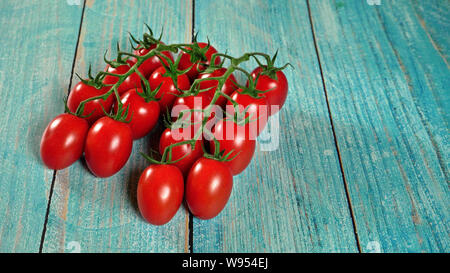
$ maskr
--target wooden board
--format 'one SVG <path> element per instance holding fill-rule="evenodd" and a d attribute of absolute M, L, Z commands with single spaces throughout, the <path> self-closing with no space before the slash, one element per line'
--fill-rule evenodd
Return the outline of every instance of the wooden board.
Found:
<path fill-rule="evenodd" d="M 193 233 L 193 252 L 356 252 L 357 247 L 334 141 L 309 22 L 307 7 L 304 1 L 225 1 L 197 1 L 195 8 L 195 29 L 204 41 L 207 35 L 214 46 L 220 51 L 228 50 L 231 55 L 238 56 L 244 52 L 259 51 L 272 54 L 279 48 L 278 66 L 290 61 L 295 69 L 286 69 L 286 75 L 289 80 L 289 93 L 287 101 L 279 116 L 280 125 L 279 138 L 279 147 L 271 152 L 257 151 L 248 169 L 234 178 L 234 184 L 231 199 L 222 213 L 212 220 L 204 221 L 194 218 Z M 256 63 L 251 63 L 245 67 L 252 70 Z M 261 147 L 261 140 L 257 149 Z"/>
<path fill-rule="evenodd" d="M 50 187 L 54 172 L 44 167 L 40 159 L 39 150 L 40 138 L 48 122 L 64 109 L 62 101 L 68 87 L 81 15 L 81 7 L 67 5 L 64 0 L 53 3 L 22 1 L 1 1 L 0 6 L 0 23 L 2 30 L 0 37 L 0 91 L 2 95 L 0 102 L 2 113 L 0 117 L 0 158 L 1 162 L 0 179 L 0 252 L 38 252 L 47 206 Z"/>
<path fill-rule="evenodd" d="M 140 174 L 148 164 L 138 153 L 147 151 L 152 139 L 159 138 L 159 134 L 156 133 L 144 139 L 134 142 L 133 153 L 125 167 L 118 174 L 106 179 L 99 179 L 94 177 L 80 161 L 68 169 L 57 173 L 45 239 L 44 252 L 69 252 L 73 251 L 90 252 L 179 252 L 188 251 L 188 212 L 182 207 L 169 224 L 161 227 L 153 226 L 145 222 L 137 210 L 136 197 L 136 186 Z M 75 72 L 85 76 L 90 62 L 95 70 L 104 69 L 103 56 L 104 50 L 115 51 L 117 40 L 121 47 L 130 49 L 127 36 L 129 31 L 139 38 L 145 29 L 144 22 L 154 28 L 157 34 L 164 25 L 165 29 L 164 40 L 169 42 L 189 42 L 191 38 L 191 9 L 191 1 L 87 1 L 86 4 L 75 66 Z"/>
<path fill-rule="evenodd" d="M 428 16 L 420 15 L 416 12 L 436 13 L 416 7 L 417 1 L 384 1 L 378 6 L 370 6 L 364 1 L 323 1 L 310 1 L 314 28 L 334 125 L 355 217 L 359 240 L 363 251 L 402 252 L 446 252 L 450 251 L 449 234 L 448 141 L 449 78 L 448 64 L 444 56 L 448 56 L 446 38 L 434 40 L 435 36 L 446 36 L 448 22 L 432 19 Z M 448 0 L 442 5 L 437 9 L 443 18 L 449 18 Z"/>

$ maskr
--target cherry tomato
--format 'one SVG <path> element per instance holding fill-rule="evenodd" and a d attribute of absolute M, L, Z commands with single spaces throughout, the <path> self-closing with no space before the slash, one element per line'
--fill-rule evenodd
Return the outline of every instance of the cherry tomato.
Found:
<path fill-rule="evenodd" d="M 270 113 L 269 105 L 267 101 L 266 97 L 255 98 L 249 95 L 238 93 L 243 90 L 239 89 L 230 96 L 235 102 L 239 104 L 239 112 L 242 113 L 247 107 L 247 114 L 244 116 L 247 117 L 252 116 L 249 123 L 246 124 L 247 128 L 251 134 L 252 137 L 254 138 L 260 134 L 265 127 L 267 123 Z M 228 101 L 226 111 L 234 116 L 235 110 L 231 102 L 232 101 Z"/>
<path fill-rule="evenodd" d="M 140 76 L 136 73 L 133 73 L 127 77 L 117 89 L 120 95 L 127 91 L 131 89 L 140 88 L 141 86 L 141 80 Z M 130 60 L 125 61 L 128 63 L 114 68 L 108 65 L 106 68 L 107 72 L 116 74 L 121 75 L 127 73 L 131 67 L 136 63 L 130 59 Z M 114 84 L 118 82 L 119 78 L 114 76 L 108 75 L 103 79 L 103 84 Z"/>
<path fill-rule="evenodd" d="M 228 201 L 231 194 L 233 182 L 233 178 L 229 168 L 222 162 L 212 159 L 202 157 L 196 161 L 189 173 L 186 184 L 186 202 L 192 214 L 201 219 L 210 219 L 218 215 L 223 209 Z"/>
<path fill-rule="evenodd" d="M 105 94 L 111 87 L 105 87 L 98 89 L 92 86 L 86 84 L 80 81 L 72 90 L 68 96 L 67 105 L 71 112 L 75 113 L 78 107 L 81 102 L 87 99 Z M 99 99 L 91 101 L 85 104 L 84 110 L 82 115 L 86 115 L 91 114 L 91 115 L 85 118 L 89 123 L 89 124 L 93 124 L 98 118 L 105 116 L 101 106 L 108 112 L 110 111 L 114 100 L 114 96 L 110 96 L 105 100 Z"/>
<path fill-rule="evenodd" d="M 172 147 L 172 161 L 177 160 L 185 156 L 184 158 L 179 161 L 172 164 L 179 168 L 182 173 L 186 176 L 194 162 L 203 155 L 202 140 L 198 139 L 192 149 L 190 144 L 186 144 Z M 194 128 L 192 126 L 173 130 L 169 128 L 162 133 L 159 144 L 159 150 L 162 155 L 165 149 L 170 145 L 184 141 L 192 139 L 195 133 Z"/>
<path fill-rule="evenodd" d="M 264 91 L 272 89 L 272 90 L 260 95 L 266 97 L 269 105 L 274 106 L 274 105 L 278 106 L 278 109 L 275 108 L 273 112 L 271 109 L 270 114 L 272 115 L 276 113 L 281 109 L 284 104 L 287 97 L 288 91 L 288 83 L 286 77 L 282 71 L 276 72 L 277 79 L 273 79 L 266 75 L 260 75 L 256 84 L 256 89 L 259 90 Z M 262 69 L 261 67 L 257 67 L 251 74 L 252 78 L 255 79 L 261 73 Z"/>
<path fill-rule="evenodd" d="M 184 52 L 181 52 L 181 58 L 178 67 L 181 71 L 187 69 L 192 66 L 192 68 L 186 73 L 191 81 L 195 80 L 198 75 L 200 72 L 205 70 L 206 69 L 204 65 L 198 63 L 197 61 L 194 65 L 191 61 L 191 57 L 188 53 Z M 206 61 L 199 61 L 202 63 L 209 65 L 211 61 L 212 55 L 218 51 L 211 45 L 210 46 L 206 52 L 205 55 L 207 59 Z M 200 48 L 204 48 L 209 44 L 201 42 L 200 42 L 198 44 Z M 214 61 L 216 65 L 220 64 L 220 58 L 216 57 Z M 191 49 L 189 46 L 187 49 Z"/>
<path fill-rule="evenodd" d="M 232 73 L 227 79 L 222 87 L 221 92 L 230 95 L 237 89 L 236 83 L 237 83 L 236 79 Z M 200 82 L 199 87 L 202 90 L 210 88 L 208 91 L 204 93 L 209 93 L 211 97 L 213 97 L 217 88 L 218 84 L 218 80 L 207 80 Z M 215 77 L 219 77 L 224 75 L 227 69 L 223 68 L 219 68 L 211 73 L 203 73 L 198 76 L 199 80 L 200 79 Z M 224 108 L 227 100 L 223 95 L 217 99 L 216 104 Z"/>
<path fill-rule="evenodd" d="M 138 69 L 144 77 L 148 78 L 153 72 L 154 71 L 162 65 L 160 60 L 157 56 L 153 56 L 146 60 L 140 65 Z M 143 56 L 147 54 L 147 53 L 155 48 L 156 48 L 157 44 L 152 44 L 148 49 L 141 47 L 139 47 L 135 50 L 134 50 L 133 54 L 139 56 Z M 169 58 L 172 62 L 174 61 L 172 55 L 169 51 L 163 51 L 162 54 L 163 54 Z M 168 65 L 167 61 L 165 60 L 164 59 L 164 64 Z M 133 58 L 130 60 L 137 61 L 135 60 L 137 59 Z M 163 44 L 165 43 L 160 42 Z"/>
<path fill-rule="evenodd" d="M 180 112 L 183 112 L 184 117 L 189 114 L 188 109 L 192 109 L 199 110 L 205 109 L 212 101 L 212 97 L 206 92 L 202 92 L 195 96 L 179 97 L 175 99 L 172 110 L 172 120 L 175 121 L 179 116 Z M 201 126 L 200 122 L 202 122 L 204 116 L 202 112 L 194 112 L 196 111 L 190 113 L 191 122 L 195 122 Z M 214 117 L 216 113 L 221 113 L 221 110 L 218 109 L 216 105 L 215 105 L 208 120 L 210 120 Z"/>
<path fill-rule="evenodd" d="M 126 163 L 131 153 L 133 140 L 130 127 L 125 123 L 114 120 L 109 117 L 102 117 L 94 123 L 88 132 L 84 152 L 87 165 L 93 174 L 99 177 L 108 177 L 113 175 L 119 171 Z"/>
<path fill-rule="evenodd" d="M 51 121 L 46 128 L 43 134 L 40 145 L 40 151 L 41 157 L 44 163 L 48 168 L 56 170 L 64 169 L 72 164 L 81 157 L 83 150 L 87 133 L 89 128 L 88 122 L 85 120 L 74 115 L 65 113 L 66 114 L 60 114 Z"/>
<path fill-rule="evenodd" d="M 133 135 L 133 139 L 137 139 L 141 138 L 145 136 L 153 129 L 157 122 L 159 117 L 160 111 L 159 105 L 157 101 L 147 101 L 136 92 L 142 93 L 144 91 L 141 89 L 131 89 L 121 95 L 121 101 L 125 109 L 129 106 L 128 113 L 126 120 L 132 119 L 128 124 L 130 127 Z M 114 107 L 114 110 L 117 111 L 117 103 Z"/>
<path fill-rule="evenodd" d="M 161 225 L 165 224 L 171 220 L 178 210 L 181 204 L 183 198 L 184 188 L 183 178 L 182 174 L 178 168 L 172 165 L 159 165 L 151 165 L 144 170 L 139 180 L 137 190 L 137 197 L 138 205 L 141 215 L 150 223 L 154 225 Z"/>
<path fill-rule="evenodd" d="M 227 154 L 233 150 L 230 157 L 237 156 L 230 161 L 224 162 L 230 169 L 232 174 L 236 175 L 242 172 L 249 164 L 254 154 L 256 143 L 255 139 L 250 137 L 250 133 L 246 125 L 238 125 L 230 120 L 219 120 L 213 129 L 213 134 L 220 144 L 220 151 L 225 150 L 224 154 Z M 215 150 L 215 145 L 213 139 L 210 142 L 210 148 L 213 153 Z"/>
<path fill-rule="evenodd" d="M 167 109 L 171 107 L 176 97 L 180 92 L 175 86 L 171 77 L 162 76 L 167 72 L 165 68 L 161 66 L 154 71 L 151 75 L 149 79 L 149 84 L 152 90 L 156 89 L 162 82 L 162 84 L 159 91 L 156 96 L 156 98 L 162 98 L 158 102 L 160 106 L 162 113 L 165 113 Z M 188 78 L 185 73 L 177 77 L 177 85 L 179 89 L 184 90 L 188 90 L 190 87 L 190 83 Z"/>

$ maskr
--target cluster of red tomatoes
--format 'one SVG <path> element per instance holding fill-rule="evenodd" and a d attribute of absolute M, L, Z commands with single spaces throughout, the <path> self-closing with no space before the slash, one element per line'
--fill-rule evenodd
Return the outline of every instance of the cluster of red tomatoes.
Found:
<path fill-rule="evenodd" d="M 68 167 L 83 155 L 90 171 L 97 177 L 109 177 L 118 172 L 127 162 L 132 150 L 133 141 L 146 136 L 152 131 L 161 115 L 173 109 L 183 107 L 192 113 L 189 124 L 176 128 L 167 128 L 160 137 L 159 152 L 163 155 L 163 159 L 152 164 L 144 170 L 138 182 L 137 197 L 139 209 L 143 217 L 152 224 L 159 225 L 165 224 L 176 214 L 184 197 L 191 213 L 201 219 L 212 219 L 224 208 L 231 194 L 234 175 L 241 173 L 250 162 L 255 150 L 255 138 L 263 129 L 268 117 L 276 111 L 261 113 L 261 109 L 268 109 L 274 105 L 281 108 L 286 98 L 288 86 L 286 78 L 281 70 L 274 70 L 272 75 L 264 73 L 267 66 L 260 66 L 248 74 L 251 85 L 239 86 L 233 74 L 228 73 L 214 47 L 206 43 L 197 43 L 184 46 L 175 60 L 172 52 L 166 50 L 152 56 L 148 54 L 162 42 L 158 41 L 154 44 L 139 44 L 130 57 L 121 62 L 109 62 L 98 85 L 83 79 L 71 91 L 66 102 L 66 113 L 57 116 L 48 125 L 43 134 L 40 147 L 41 157 L 47 167 L 57 170 Z M 195 133 L 203 127 L 204 111 L 210 105 L 221 111 L 216 111 L 207 118 L 211 125 L 209 136 Z M 190 90 L 196 78 L 200 92 L 186 96 L 183 91 Z M 242 112 L 245 122 L 237 122 L 233 117 L 237 108 Z M 218 91 L 219 78 L 228 75 Z M 259 122 L 256 131 L 249 127 L 253 122 Z M 256 94 L 249 89 L 260 90 Z M 129 73 L 126 78 L 119 76 Z M 176 121 L 178 116 L 171 118 Z"/>

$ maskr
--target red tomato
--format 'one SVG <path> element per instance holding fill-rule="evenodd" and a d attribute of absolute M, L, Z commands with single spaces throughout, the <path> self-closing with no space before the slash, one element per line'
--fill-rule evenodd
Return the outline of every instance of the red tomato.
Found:
<path fill-rule="evenodd" d="M 102 117 L 94 123 L 88 132 L 84 152 L 87 165 L 93 174 L 99 177 L 108 177 L 113 175 L 119 171 L 126 163 L 131 153 L 133 140 L 130 127 L 125 123 L 114 120 L 109 117 Z"/>
<path fill-rule="evenodd" d="M 172 165 L 159 165 L 151 165 L 144 170 L 139 180 L 137 190 L 137 197 L 138 205 L 141 215 L 150 223 L 154 225 L 161 225 L 165 224 L 171 220 L 178 210 L 181 204 L 183 198 L 184 188 L 183 177 L 178 168 Z"/>
<path fill-rule="evenodd" d="M 251 136 L 254 138 L 260 134 L 266 126 L 270 113 L 269 105 L 267 101 L 266 97 L 255 98 L 249 95 L 238 93 L 242 90 L 239 89 L 230 96 L 235 102 L 239 104 L 239 112 L 242 113 L 248 106 L 246 117 L 252 116 L 251 120 L 252 121 L 246 124 L 247 128 L 251 132 Z M 234 116 L 235 110 L 232 103 L 228 100 L 226 111 Z"/>
<path fill-rule="evenodd" d="M 127 77 L 117 89 L 120 95 L 129 90 L 130 89 L 140 88 L 141 86 L 141 80 L 140 76 L 136 73 L 133 73 Z M 135 62 L 131 60 L 126 60 L 127 64 L 125 65 L 121 65 L 116 68 L 114 68 L 108 65 L 106 68 L 106 72 L 122 75 L 128 72 L 131 67 L 135 64 Z M 105 84 L 114 84 L 118 82 L 119 78 L 114 76 L 107 75 L 103 80 L 104 85 Z"/>
<path fill-rule="evenodd" d="M 203 157 L 196 161 L 189 173 L 186 185 L 186 202 L 192 214 L 201 219 L 210 219 L 218 215 L 223 209 L 228 201 L 231 194 L 233 182 L 233 178 L 229 168 L 222 162 L 212 159 L 205 158 Z"/>
<path fill-rule="evenodd" d="M 187 69 L 192 66 L 192 68 L 186 73 L 191 81 L 195 80 L 198 74 L 202 71 L 206 69 L 204 65 L 199 64 L 199 62 L 197 62 L 193 65 L 191 61 L 191 57 L 188 53 L 182 52 L 181 53 L 181 58 L 178 67 L 181 71 Z M 212 55 L 218 51 L 211 45 L 208 49 L 205 54 L 207 61 L 199 61 L 208 65 L 209 65 L 211 61 Z M 201 42 L 200 42 L 198 44 L 200 48 L 204 48 L 209 44 Z M 218 56 L 214 61 L 215 65 L 221 64 L 220 63 L 220 59 Z M 187 49 L 192 49 L 188 47 Z"/>
<path fill-rule="evenodd" d="M 176 89 L 174 84 L 171 78 L 163 76 L 166 71 L 164 67 L 159 67 L 152 73 L 149 79 L 149 84 L 151 89 L 154 90 L 162 83 L 161 87 L 159 91 L 156 96 L 156 98 L 162 98 L 158 102 L 160 106 L 162 113 L 165 113 L 167 109 L 171 107 L 176 97 L 175 95 L 179 95 L 181 92 L 177 89 Z M 185 73 L 177 77 L 177 85 L 179 89 L 184 90 L 188 90 L 190 87 L 190 83 L 188 78 Z"/>
<path fill-rule="evenodd" d="M 72 164 L 81 157 L 85 141 L 89 126 L 87 121 L 74 115 L 64 113 L 66 114 L 60 114 L 51 121 L 46 128 L 43 134 L 40 145 L 40 151 L 41 157 L 44 163 L 48 168 L 56 170 L 64 169 Z"/>
<path fill-rule="evenodd" d="M 128 114 L 126 120 L 132 119 L 128 124 L 130 127 L 133 135 L 133 139 L 137 139 L 141 138 L 145 136 L 153 129 L 157 122 L 159 117 L 160 111 L 159 104 L 155 101 L 151 101 L 147 102 L 144 98 L 137 94 L 137 92 L 142 93 L 142 89 L 135 89 L 131 89 L 121 95 L 121 101 L 125 109 L 129 106 Z M 117 112 L 117 103 L 114 107 L 115 112 Z"/>
<path fill-rule="evenodd" d="M 152 73 L 154 71 L 162 65 L 160 60 L 157 56 L 153 56 L 146 60 L 140 65 L 138 69 L 144 77 L 148 78 Z M 133 54 L 138 56 L 142 56 L 146 55 L 146 54 L 157 46 L 155 43 L 147 49 L 142 47 L 137 48 L 139 49 L 134 50 Z M 163 54 L 169 58 L 172 62 L 174 61 L 172 55 L 169 51 L 163 51 L 162 54 Z M 164 64 L 168 65 L 167 61 L 165 60 L 164 59 Z M 136 58 L 132 58 L 133 61 L 136 62 Z M 163 44 L 165 43 L 160 42 Z"/>
<path fill-rule="evenodd" d="M 179 97 L 175 99 L 172 109 L 172 120 L 175 121 L 179 116 L 180 112 L 184 112 L 184 116 L 183 119 L 185 119 L 186 115 L 189 115 L 188 109 L 192 109 L 199 110 L 205 109 L 211 103 L 212 99 L 206 92 L 202 92 L 195 96 Z M 202 112 L 190 112 L 191 122 L 196 122 L 196 129 L 200 126 L 204 116 Z M 208 119 L 208 121 L 214 118 L 215 114 L 221 113 L 221 109 L 218 109 L 218 106 L 213 106 L 212 110 L 211 115 Z"/>
<path fill-rule="evenodd" d="M 237 86 L 233 83 L 237 83 L 236 79 L 232 73 L 227 79 L 222 87 L 221 92 L 230 95 L 237 89 Z M 207 80 L 203 81 L 199 84 L 199 88 L 202 90 L 210 88 L 210 90 L 204 93 L 209 93 L 211 97 L 213 97 L 217 88 L 218 84 L 218 80 Z M 215 77 L 219 77 L 224 75 L 227 69 L 224 68 L 220 68 L 211 73 L 204 73 L 200 74 L 198 78 L 201 79 Z M 227 101 L 225 97 L 221 96 L 217 99 L 216 104 L 224 108 Z"/>
<path fill-rule="evenodd" d="M 105 87 L 98 89 L 92 86 L 86 84 L 80 81 L 72 90 L 69 95 L 67 102 L 67 106 L 71 112 L 75 113 L 78 107 L 81 102 L 87 99 L 105 94 L 111 87 Z M 114 96 L 110 96 L 105 100 L 99 99 L 91 101 L 85 104 L 84 110 L 82 114 L 85 115 L 92 113 L 89 117 L 85 118 L 89 123 L 89 124 L 93 124 L 98 118 L 105 116 L 101 106 L 108 112 L 110 111 L 114 100 Z"/>
<path fill-rule="evenodd" d="M 236 175 L 242 172 L 249 164 L 253 156 L 255 150 L 256 142 L 254 138 L 251 138 L 247 126 L 236 125 L 232 120 L 220 120 L 214 127 L 212 132 L 220 144 L 220 151 L 225 150 L 224 154 L 227 154 L 233 150 L 230 158 L 237 155 L 233 160 L 224 162 L 230 169 L 232 174 Z M 213 154 L 215 150 L 215 145 L 213 139 L 210 142 L 210 148 Z"/>
<path fill-rule="evenodd" d="M 203 155 L 202 142 L 201 138 L 195 142 L 195 147 L 194 145 L 193 150 L 189 144 L 178 145 L 172 148 L 172 161 L 182 158 L 185 154 L 186 156 L 182 159 L 172 165 L 174 165 L 179 168 L 182 173 L 186 176 L 194 162 Z M 162 155 L 165 149 L 170 145 L 184 141 L 192 139 L 195 133 L 193 126 L 189 127 L 176 129 L 171 130 L 170 128 L 166 129 L 161 136 L 159 144 L 159 150 Z"/>
<path fill-rule="evenodd" d="M 270 113 L 272 115 L 276 113 L 281 109 L 284 104 L 287 97 L 288 91 L 288 83 L 286 77 L 282 71 L 276 72 L 277 80 L 273 79 L 266 75 L 261 75 L 258 79 L 256 85 L 256 89 L 259 90 L 264 91 L 272 89 L 272 90 L 260 95 L 266 97 L 268 102 L 271 106 L 278 105 L 278 109 L 271 110 Z M 257 75 L 261 73 L 262 70 L 261 67 L 257 67 L 251 74 L 252 78 L 256 79 Z"/>

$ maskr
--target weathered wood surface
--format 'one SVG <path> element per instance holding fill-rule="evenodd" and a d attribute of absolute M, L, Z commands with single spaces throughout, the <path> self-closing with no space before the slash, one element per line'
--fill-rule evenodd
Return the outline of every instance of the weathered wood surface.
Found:
<path fill-rule="evenodd" d="M 62 101 L 68 87 L 81 15 L 81 7 L 70 6 L 62 1 L 50 3 L 23 1 L 1 1 L 0 6 L 0 24 L 1 28 L 0 43 L 0 91 L 2 95 L 0 105 L 2 112 L 0 116 L 0 158 L 1 162 L 0 179 L 0 252 L 38 252 L 47 206 L 50 187 L 54 172 L 44 167 L 40 159 L 39 150 L 40 138 L 48 122 L 57 114 L 65 110 Z"/>
<path fill-rule="evenodd" d="M 160 227 L 149 225 L 138 213 L 136 199 L 136 186 L 141 172 L 148 166 L 148 162 L 139 155 L 141 151 L 147 153 L 152 138 L 160 138 L 156 133 L 134 143 L 133 152 L 126 166 L 118 174 L 106 179 L 95 178 L 80 161 L 66 170 L 57 171 L 43 252 L 58 252 L 79 250 L 83 252 L 181 252 L 188 251 L 188 212 L 182 207 L 169 224 Z M 145 30 L 144 22 L 155 27 L 156 32 L 165 27 L 164 40 L 172 42 L 189 42 L 191 38 L 191 9 L 191 1 L 87 1 L 83 21 L 75 64 L 75 72 L 81 75 L 86 75 L 90 62 L 95 70 L 104 69 L 103 54 L 106 49 L 115 52 L 117 41 L 124 48 L 130 49 L 128 41 L 128 32 L 139 38 Z M 74 77 L 74 85 L 78 79 Z"/>
<path fill-rule="evenodd" d="M 214 46 L 220 51 L 228 50 L 231 55 L 238 56 L 245 52 L 259 51 L 273 54 L 279 48 L 278 66 L 290 62 L 295 69 L 286 69 L 285 73 L 289 80 L 289 93 L 287 101 L 280 114 L 279 147 L 272 151 L 257 151 L 248 169 L 234 178 L 234 184 L 231 198 L 224 211 L 217 217 L 207 222 L 194 218 L 193 252 L 357 252 L 357 247 L 348 205 L 331 127 L 311 30 L 306 2 L 302 1 L 293 1 L 282 3 L 275 1 L 196 1 L 195 9 L 195 28 L 204 41 L 207 35 Z M 245 67 L 251 69 L 257 64 L 253 62 Z"/>
<path fill-rule="evenodd" d="M 378 6 L 370 6 L 362 1 L 323 1 L 311 1 L 311 13 L 332 116 L 355 217 L 359 240 L 363 251 L 402 252 L 446 252 L 450 251 L 449 232 L 449 209 L 448 167 L 449 161 L 448 132 L 449 98 L 448 88 L 450 81 L 447 59 L 448 38 L 434 39 L 438 35 L 448 36 L 449 2 L 444 0 L 437 10 L 425 10 L 417 7 L 418 3 L 413 1 L 384 1 Z M 441 21 L 427 15 L 418 16 L 417 9 L 426 14 L 439 12 L 445 20 Z"/>
<path fill-rule="evenodd" d="M 5 113 L 0 116 L 0 146 L 2 165 L 0 179 L 0 252 L 51 252 L 332 252 L 448 252 L 450 248 L 448 171 L 450 154 L 448 134 L 449 110 L 449 0 L 420 1 L 414 0 L 384 1 L 374 7 L 361 0 L 268 1 L 208 1 L 204 0 L 166 1 L 88 1 L 68 0 L 64 1 L 1 1 L 0 91 L 3 95 L 0 104 Z M 285 70 L 290 86 L 289 97 L 280 115 L 279 147 L 273 151 L 258 150 L 249 168 L 236 178 L 231 199 L 224 211 L 214 220 L 189 222 L 189 215 L 184 206 L 167 226 L 157 227 L 147 224 L 140 216 L 136 206 L 136 185 L 139 175 L 148 164 L 138 155 L 159 140 L 158 132 L 134 144 L 132 157 L 123 170 L 109 179 L 96 179 L 80 161 L 67 169 L 56 173 L 44 167 L 39 157 L 39 141 L 44 128 L 52 118 L 63 111 L 62 99 L 66 95 L 73 72 L 85 75 L 90 63 L 96 71 L 104 68 L 103 55 L 105 50 L 115 52 L 116 42 L 128 49 L 127 31 L 140 36 L 145 29 L 143 23 L 148 23 L 156 31 L 165 26 L 164 42 L 189 42 L 194 28 L 202 41 L 208 37 L 216 48 L 236 56 L 246 51 L 279 52 L 278 64 L 291 63 L 295 68 Z M 258 149 L 268 142 L 260 139 Z M 53 193 L 49 201 L 53 181 Z"/>

